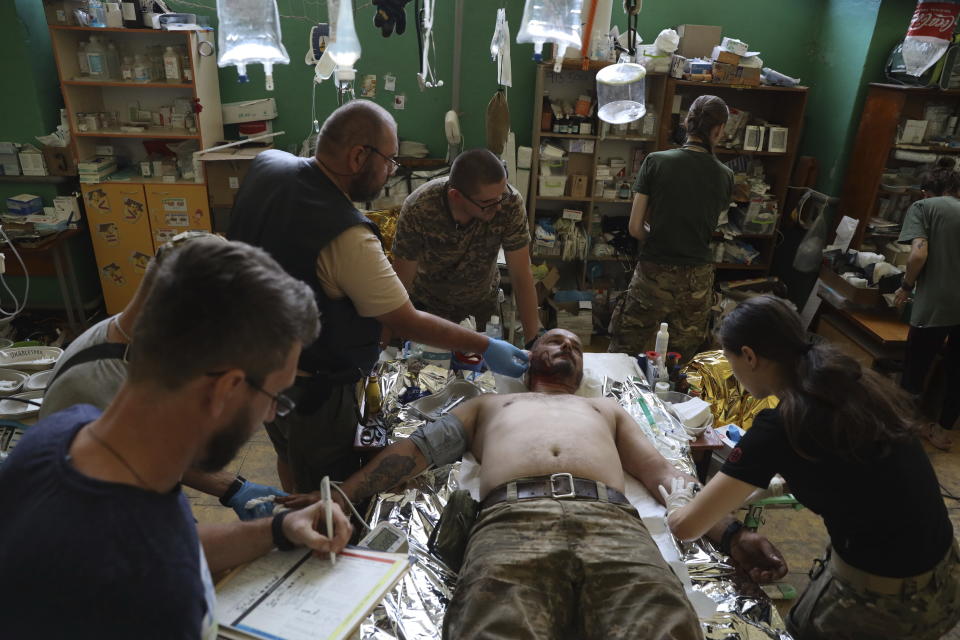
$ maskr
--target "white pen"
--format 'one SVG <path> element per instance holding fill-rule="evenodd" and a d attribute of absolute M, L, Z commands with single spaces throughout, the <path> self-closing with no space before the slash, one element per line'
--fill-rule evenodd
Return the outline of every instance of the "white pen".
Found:
<path fill-rule="evenodd" d="M 325 515 L 327 535 L 332 545 L 333 535 L 333 519 L 330 482 L 329 477 L 325 476 L 321 482 L 321 496 L 325 503 Z M 329 553 L 331 564 L 335 566 L 336 560 L 336 553 L 331 549 Z"/>

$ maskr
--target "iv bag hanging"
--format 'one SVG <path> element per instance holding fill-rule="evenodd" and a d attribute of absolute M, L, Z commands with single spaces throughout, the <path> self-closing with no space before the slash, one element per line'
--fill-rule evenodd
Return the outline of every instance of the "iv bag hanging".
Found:
<path fill-rule="evenodd" d="M 556 44 L 556 62 L 561 61 L 567 48 L 580 49 L 582 45 L 581 36 L 581 19 L 583 0 L 526 0 L 523 17 L 517 37 L 517 44 L 534 43 L 534 59 L 539 62 L 542 58 L 543 43 L 552 42 Z"/>
<path fill-rule="evenodd" d="M 219 19 L 218 41 L 219 48 L 218 67 L 236 66 L 240 82 L 248 82 L 246 65 L 259 63 L 263 65 L 266 78 L 266 90 L 273 90 L 273 64 L 289 64 L 289 57 L 282 43 L 281 31 L 277 6 L 275 0 L 217 0 L 217 11 Z"/>

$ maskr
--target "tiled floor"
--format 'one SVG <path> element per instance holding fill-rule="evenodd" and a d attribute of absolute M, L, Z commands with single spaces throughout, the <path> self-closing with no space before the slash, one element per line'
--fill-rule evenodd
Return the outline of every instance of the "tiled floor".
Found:
<path fill-rule="evenodd" d="M 782 551 L 790 570 L 785 580 L 800 593 L 808 582 L 807 573 L 813 558 L 821 556 L 827 542 L 826 532 L 819 517 L 806 510 L 768 509 L 764 513 L 765 523 L 760 530 Z M 275 455 L 265 431 L 259 430 L 242 450 L 228 468 L 239 473 L 251 481 L 279 487 L 275 466 Z M 960 497 L 960 433 L 957 442 L 952 452 L 943 452 L 927 446 L 927 450 L 945 492 Z M 201 522 L 227 522 L 235 519 L 234 511 L 220 506 L 216 498 L 187 489 L 196 518 Z M 960 500 L 945 499 L 956 532 L 960 532 Z M 960 640 L 960 626 L 944 637 L 950 640 Z M 778 603 L 778 607 L 784 615 L 792 603 L 784 601 Z"/>

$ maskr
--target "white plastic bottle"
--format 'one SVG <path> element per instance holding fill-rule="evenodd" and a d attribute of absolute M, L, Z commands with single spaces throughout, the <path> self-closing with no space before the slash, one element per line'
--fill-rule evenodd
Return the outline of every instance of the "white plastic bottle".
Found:
<path fill-rule="evenodd" d="M 496 315 L 492 315 L 486 325 L 485 335 L 486 335 L 492 339 L 502 339 L 502 327 L 500 323 L 500 318 Z"/>
<path fill-rule="evenodd" d="M 107 46 L 106 54 L 107 70 L 107 77 L 112 80 L 117 80 L 121 79 L 120 58 L 118 50 L 114 43 L 110 42 Z"/>
<path fill-rule="evenodd" d="M 170 83 L 177 83 L 181 82 L 180 57 L 172 46 L 167 46 L 163 55 L 163 64 L 166 81 Z"/>
<path fill-rule="evenodd" d="M 79 70 L 81 76 L 89 76 L 89 63 L 87 55 L 87 51 L 88 41 L 81 41 L 79 44 L 77 53 Z"/>
<path fill-rule="evenodd" d="M 133 77 L 135 82 L 146 83 L 150 81 L 150 65 L 141 54 L 136 54 L 133 69 Z"/>
<path fill-rule="evenodd" d="M 656 335 L 655 344 L 655 350 L 660 356 L 665 358 L 667 352 L 669 339 L 668 323 L 662 322 Z"/>
<path fill-rule="evenodd" d="M 121 80 L 125 82 L 132 82 L 134 79 L 134 64 L 133 59 L 129 56 L 124 56 L 121 66 Z"/>
<path fill-rule="evenodd" d="M 101 41 L 99 36 L 91 36 L 88 46 L 86 48 L 90 79 L 103 80 L 107 78 L 107 71 L 106 50 Z"/>

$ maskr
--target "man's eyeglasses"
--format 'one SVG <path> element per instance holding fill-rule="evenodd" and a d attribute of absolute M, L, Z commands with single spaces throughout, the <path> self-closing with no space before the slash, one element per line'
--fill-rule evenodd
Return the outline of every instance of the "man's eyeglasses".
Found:
<path fill-rule="evenodd" d="M 378 149 L 371 145 L 362 145 L 362 147 L 370 151 L 372 151 L 381 157 L 391 165 L 393 171 L 398 170 L 404 166 L 393 158 L 383 153 Z"/>
<path fill-rule="evenodd" d="M 496 207 L 504 203 L 511 195 L 509 191 L 502 194 L 500 198 L 493 202 L 484 205 L 474 200 L 461 191 L 461 195 L 467 200 L 484 212 L 488 209 Z"/>
<path fill-rule="evenodd" d="M 272 399 L 275 405 L 275 412 L 278 417 L 285 417 L 296 407 L 296 403 L 284 393 L 273 394 L 265 390 L 260 384 L 253 380 L 250 376 L 246 376 L 245 381 L 251 388 L 266 395 Z M 216 377 L 224 375 L 227 371 L 219 371 L 215 372 L 208 372 L 206 376 Z"/>

